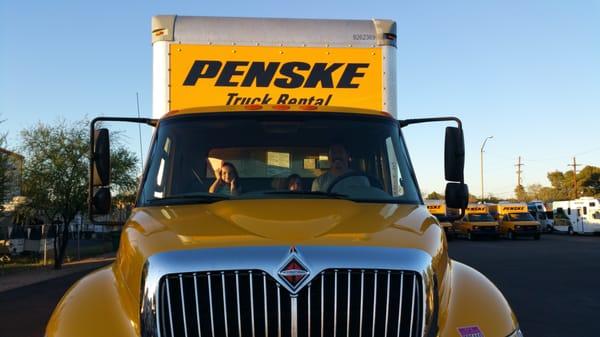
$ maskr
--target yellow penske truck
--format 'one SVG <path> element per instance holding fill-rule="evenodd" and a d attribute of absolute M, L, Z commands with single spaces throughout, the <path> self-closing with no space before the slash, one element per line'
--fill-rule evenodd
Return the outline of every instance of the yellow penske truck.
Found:
<path fill-rule="evenodd" d="M 458 235 L 465 237 L 470 240 L 480 237 L 487 237 L 498 238 L 500 234 L 498 222 L 492 217 L 489 211 L 489 207 L 485 204 L 469 204 L 466 210 L 465 215 L 462 219 L 454 222 L 455 227 Z"/>
<path fill-rule="evenodd" d="M 532 237 L 536 240 L 540 240 L 540 225 L 528 211 L 528 207 L 526 203 L 501 203 L 490 205 L 490 211 L 498 221 L 500 226 L 500 233 L 507 238 L 513 240 L 519 237 Z"/>
<path fill-rule="evenodd" d="M 444 200 L 425 200 L 425 203 L 429 212 L 434 216 L 440 220 L 440 224 L 444 230 L 446 235 L 446 239 L 450 240 L 455 236 L 455 232 L 451 221 L 444 220 L 448 218 L 448 210 Z"/>
<path fill-rule="evenodd" d="M 161 16 L 152 18 L 153 74 L 153 118 L 99 117 L 90 124 L 90 215 L 97 224 L 123 225 L 116 261 L 78 281 L 57 305 L 46 328 L 46 337 L 141 337 L 241 337 L 376 336 L 380 337 L 463 336 L 509 337 L 522 336 L 515 314 L 500 291 L 481 273 L 449 258 L 444 232 L 439 220 L 428 212 L 420 193 L 401 130 L 418 123 L 447 122 L 444 158 L 446 206 L 465 210 L 469 191 L 464 183 L 464 145 L 461 121 L 453 117 L 399 119 L 396 112 L 396 25 L 390 20 L 324 20 Z M 107 220 L 111 215 L 110 136 L 108 122 L 147 123 L 155 128 L 132 214 L 123 224 Z"/>

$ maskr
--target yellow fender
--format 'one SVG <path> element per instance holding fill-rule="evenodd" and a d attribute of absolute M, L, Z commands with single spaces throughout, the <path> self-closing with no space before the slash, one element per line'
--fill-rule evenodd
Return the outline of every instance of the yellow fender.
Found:
<path fill-rule="evenodd" d="M 438 319 L 440 329 L 439 336 L 450 337 L 460 337 L 458 328 L 474 326 L 479 328 L 485 337 L 507 337 L 518 328 L 518 322 L 510 306 L 502 294 L 489 279 L 479 272 L 472 268 L 459 262 L 452 260 L 441 292 L 440 309 Z"/>
<path fill-rule="evenodd" d="M 114 270 L 109 266 L 94 272 L 81 279 L 65 294 L 55 309 L 46 328 L 46 337 L 83 337 L 105 337 L 109 336 L 130 337 L 138 336 L 139 326 L 139 313 L 129 293 L 115 277 Z"/>

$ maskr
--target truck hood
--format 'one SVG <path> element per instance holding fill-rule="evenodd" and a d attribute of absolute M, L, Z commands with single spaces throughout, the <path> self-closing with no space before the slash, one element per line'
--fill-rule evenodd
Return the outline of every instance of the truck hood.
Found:
<path fill-rule="evenodd" d="M 429 214 L 424 205 L 413 205 L 362 203 L 342 200 L 304 199 L 280 199 L 276 200 L 238 200 L 217 202 L 210 204 L 144 207 L 135 209 L 123 231 L 117 260 L 113 267 L 118 275 L 124 278 L 134 296 L 138 294 L 143 266 L 149 256 L 166 251 L 209 248 L 279 246 L 359 246 L 413 248 L 425 251 L 440 263 L 447 263 L 446 245 L 442 231 L 436 219 Z"/>

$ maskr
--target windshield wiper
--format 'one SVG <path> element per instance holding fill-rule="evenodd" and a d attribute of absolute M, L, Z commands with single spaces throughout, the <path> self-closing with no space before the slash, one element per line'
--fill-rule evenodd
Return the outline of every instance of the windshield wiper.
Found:
<path fill-rule="evenodd" d="M 186 195 L 178 195 L 170 196 L 162 198 L 155 198 L 147 201 L 148 205 L 160 205 L 184 203 L 210 203 L 225 200 L 231 199 L 230 197 L 225 195 L 201 194 L 190 194 Z"/>
<path fill-rule="evenodd" d="M 331 192 L 313 191 L 295 191 L 285 190 L 282 190 L 278 191 L 260 191 L 259 193 L 271 195 L 311 195 L 328 197 L 335 198 L 344 199 L 348 198 L 348 195 Z"/>

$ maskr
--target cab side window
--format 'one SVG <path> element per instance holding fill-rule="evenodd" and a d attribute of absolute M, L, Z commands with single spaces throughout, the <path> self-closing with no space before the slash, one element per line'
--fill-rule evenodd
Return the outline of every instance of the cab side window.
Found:
<path fill-rule="evenodd" d="M 147 180 L 145 181 L 145 185 L 143 197 L 146 200 L 157 198 L 164 198 L 168 193 L 167 187 L 169 184 L 168 180 L 170 179 L 171 167 L 172 139 L 168 136 L 163 138 L 162 142 L 156 144 L 152 151 L 152 157 L 154 161 L 158 161 L 158 165 L 151 165 Z"/>

